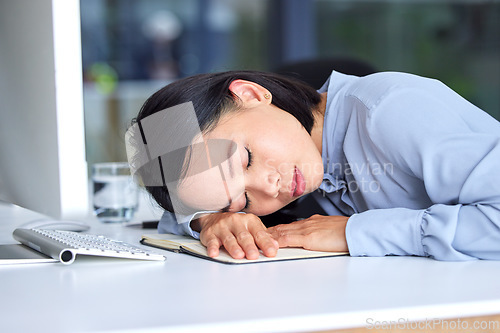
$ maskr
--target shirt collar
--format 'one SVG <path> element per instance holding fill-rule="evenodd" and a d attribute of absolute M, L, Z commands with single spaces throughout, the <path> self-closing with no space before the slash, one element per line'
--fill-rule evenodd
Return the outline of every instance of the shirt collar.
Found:
<path fill-rule="evenodd" d="M 324 180 L 330 185 L 324 185 L 327 189 L 341 188 L 341 182 L 345 183 L 345 170 L 348 165 L 344 154 L 343 145 L 351 110 L 342 104 L 346 101 L 343 97 L 343 89 L 353 77 L 333 71 L 331 75 L 322 87 L 317 91 L 321 93 L 327 92 L 327 99 L 324 118 L 322 144 L 322 157 L 324 169 Z"/>

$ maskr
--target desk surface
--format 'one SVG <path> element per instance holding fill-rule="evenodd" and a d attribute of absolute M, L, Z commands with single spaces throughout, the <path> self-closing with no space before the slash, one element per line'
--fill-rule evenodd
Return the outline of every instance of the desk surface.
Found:
<path fill-rule="evenodd" d="M 271 332 L 310 331 L 365 326 L 376 321 L 419 320 L 500 314 L 500 261 L 442 262 L 424 258 L 408 257 L 363 258 L 340 257 L 241 265 L 224 265 L 186 255 L 157 250 L 166 254 L 166 262 L 155 262 L 79 257 L 71 266 L 58 263 L 42 264 L 0 265 L 0 332 L 84 332 L 88 331 L 187 332 Z M 18 225 L 41 216 L 25 209 L 0 204 L 0 240 L 1 244 L 16 243 L 10 235 Z M 152 231 L 116 225 L 105 225 L 91 218 L 91 233 L 102 234 L 137 245 L 141 234 Z"/>

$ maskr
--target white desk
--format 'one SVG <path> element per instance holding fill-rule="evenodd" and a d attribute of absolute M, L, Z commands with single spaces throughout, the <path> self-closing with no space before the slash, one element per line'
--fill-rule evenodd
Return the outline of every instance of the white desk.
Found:
<path fill-rule="evenodd" d="M 169 332 L 255 332 L 308 331 L 367 326 L 367 321 L 396 321 L 402 318 L 413 320 L 475 316 L 500 313 L 500 262 L 488 261 L 460 262 L 439 262 L 430 259 L 407 257 L 365 258 L 342 257 L 244 265 L 225 265 L 181 254 L 165 252 L 168 259 L 164 262 L 152 262 L 80 257 L 70 266 L 58 263 L 14 265 L 0 265 L 0 332 L 82 332 L 86 331 Z M 16 226 L 39 216 L 22 208 L 0 205 L 0 243 L 14 243 L 11 234 Z M 93 220 L 91 233 L 99 233 L 137 244 L 141 234 L 152 231 L 103 224 Z"/>

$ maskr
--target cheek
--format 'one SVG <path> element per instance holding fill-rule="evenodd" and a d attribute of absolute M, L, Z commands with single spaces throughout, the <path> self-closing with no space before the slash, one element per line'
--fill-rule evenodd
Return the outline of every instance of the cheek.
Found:
<path fill-rule="evenodd" d="M 177 193 L 180 200 L 187 205 L 198 210 L 219 210 L 227 206 L 229 203 L 228 193 L 227 188 L 221 178 L 218 168 L 213 168 L 186 178 L 184 180 L 177 188 Z"/>
<path fill-rule="evenodd" d="M 304 168 L 304 172 L 306 175 L 306 181 L 308 178 L 310 190 L 312 191 L 318 188 L 323 180 L 324 172 L 324 167 L 322 161 L 321 156 L 314 156 L 311 158 L 311 162 L 305 164 Z"/>
<path fill-rule="evenodd" d="M 270 138 L 262 136 L 254 145 L 255 149 L 252 149 L 259 157 L 263 164 L 276 168 L 280 168 L 284 167 L 280 164 L 286 163 L 290 164 L 297 152 L 299 147 L 290 140 L 286 140 L 282 137 L 273 136 L 273 138 Z"/>
<path fill-rule="evenodd" d="M 321 164 L 321 171 L 314 174 L 312 178 L 312 191 L 318 189 L 321 184 L 323 180 L 324 172 L 324 170 Z"/>

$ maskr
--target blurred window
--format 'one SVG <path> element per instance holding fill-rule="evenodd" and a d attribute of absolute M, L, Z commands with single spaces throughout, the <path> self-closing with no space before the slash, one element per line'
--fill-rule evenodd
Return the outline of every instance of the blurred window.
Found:
<path fill-rule="evenodd" d="M 380 71 L 403 71 L 436 78 L 444 82 L 465 97 L 500 120 L 500 1 L 484 0 L 401 1 L 350 0 L 150 0 L 81 0 L 82 42 L 87 159 L 89 165 L 96 162 L 126 160 L 123 138 L 125 131 L 147 97 L 172 80 L 198 73 L 237 69 L 274 70 L 280 66 L 303 60 L 338 57 L 358 59 L 367 62 Z"/>

